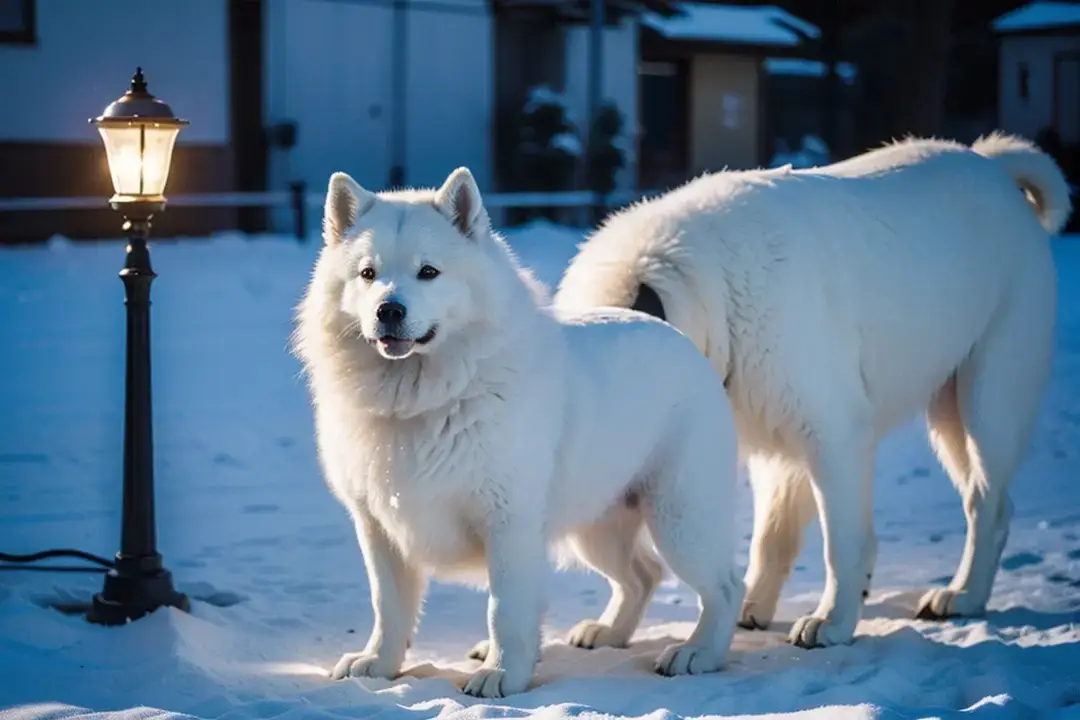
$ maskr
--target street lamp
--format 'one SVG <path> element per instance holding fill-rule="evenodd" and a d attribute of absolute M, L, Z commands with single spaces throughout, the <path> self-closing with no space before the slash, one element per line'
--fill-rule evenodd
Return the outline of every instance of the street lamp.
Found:
<path fill-rule="evenodd" d="M 123 215 L 128 241 L 125 266 L 119 273 L 124 285 L 127 318 L 122 527 L 120 549 L 113 568 L 106 576 L 102 592 L 95 595 L 87 618 L 92 622 L 109 625 L 123 624 L 166 606 L 189 609 L 188 598 L 175 590 L 170 572 L 164 567 L 156 546 L 154 495 L 150 357 L 150 285 L 156 275 L 152 269 L 147 244 L 151 217 L 165 208 L 164 191 L 176 137 L 187 121 L 174 116 L 169 106 L 148 93 L 142 70 L 138 68 L 127 92 L 90 121 L 96 125 L 103 140 L 115 192 L 109 204 Z"/>

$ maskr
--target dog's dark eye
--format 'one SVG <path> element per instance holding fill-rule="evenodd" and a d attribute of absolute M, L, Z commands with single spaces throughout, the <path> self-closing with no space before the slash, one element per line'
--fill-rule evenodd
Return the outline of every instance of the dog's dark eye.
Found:
<path fill-rule="evenodd" d="M 366 267 L 361 270 L 359 274 L 362 279 L 369 282 L 375 279 L 376 275 L 374 268 L 370 267 Z"/>
<path fill-rule="evenodd" d="M 431 280 L 435 278 L 440 274 L 439 270 L 429 265 L 424 265 L 419 270 L 417 276 L 418 280 Z"/>

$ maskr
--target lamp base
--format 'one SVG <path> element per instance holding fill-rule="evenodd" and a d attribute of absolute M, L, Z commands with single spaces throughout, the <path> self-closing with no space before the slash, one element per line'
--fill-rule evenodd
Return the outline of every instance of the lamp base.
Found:
<path fill-rule="evenodd" d="M 103 592 L 94 595 L 91 607 L 87 615 L 87 620 L 92 623 L 106 625 L 121 625 L 140 618 L 162 607 L 174 607 L 185 612 L 190 611 L 190 602 L 187 596 L 175 590 L 171 573 L 160 565 L 160 555 L 154 557 L 137 559 L 133 562 L 123 557 L 117 557 L 117 568 L 109 571 L 105 578 Z"/>

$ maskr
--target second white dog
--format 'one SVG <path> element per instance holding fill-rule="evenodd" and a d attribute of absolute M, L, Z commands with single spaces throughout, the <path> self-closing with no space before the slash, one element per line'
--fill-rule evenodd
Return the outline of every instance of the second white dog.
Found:
<path fill-rule="evenodd" d="M 938 140 L 908 140 L 826 168 L 717 173 L 610 217 L 575 257 L 555 297 L 558 307 L 635 306 L 662 315 L 693 339 L 727 384 L 754 491 L 754 528 L 741 625 L 764 628 L 773 618 L 782 586 L 799 551 L 802 530 L 817 508 L 825 536 L 826 586 L 816 611 L 795 621 L 791 641 L 806 648 L 851 641 L 876 557 L 872 494 L 877 440 L 899 423 L 926 408 L 933 446 L 962 498 L 968 526 L 964 556 L 950 586 L 926 593 L 919 616 L 977 615 L 985 609 L 1010 524 L 1009 482 L 1022 459 L 1049 374 L 1055 322 L 1056 281 L 1048 234 L 1060 230 L 1070 211 L 1069 189 L 1053 160 L 1022 139 L 993 134 L 969 147 Z"/>
<path fill-rule="evenodd" d="M 368 572 L 375 622 L 367 647 L 341 657 L 332 676 L 396 677 L 418 621 L 427 575 L 478 572 L 489 585 L 489 645 L 481 651 L 485 661 L 464 689 L 473 696 L 497 697 L 526 690 L 538 658 L 548 546 L 563 540 L 583 562 L 609 578 L 613 596 L 600 618 L 575 627 L 569 641 L 578 646 L 623 645 L 631 638 L 661 577 L 661 566 L 644 538 L 643 524 L 669 567 L 700 596 L 700 620 L 688 640 L 665 649 L 656 664 L 662 674 L 706 673 L 720 669 L 734 632 L 744 587 L 735 567 L 734 494 L 738 460 L 734 422 L 721 382 L 690 341 L 668 324 L 623 309 L 556 317 L 538 303 L 537 285 L 522 272 L 504 242 L 492 231 L 471 173 L 459 168 L 439 190 L 371 194 L 340 172 L 331 178 L 325 212 L 325 244 L 299 312 L 297 347 L 308 372 L 314 401 L 318 448 L 329 486 L 353 516 Z"/>

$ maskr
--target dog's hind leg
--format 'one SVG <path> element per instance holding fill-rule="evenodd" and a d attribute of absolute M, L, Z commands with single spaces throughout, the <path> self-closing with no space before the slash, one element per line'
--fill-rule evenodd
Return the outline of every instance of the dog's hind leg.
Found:
<path fill-rule="evenodd" d="M 754 523 L 749 554 L 749 563 L 745 578 L 747 589 L 738 624 L 745 629 L 766 629 L 773 620 L 782 588 L 790 573 L 801 546 L 805 527 L 815 513 L 815 504 L 808 471 L 803 467 L 780 458 L 768 458 L 753 456 L 747 461 L 753 492 Z"/>
<path fill-rule="evenodd" d="M 961 413 L 957 389 L 957 378 L 955 373 L 933 397 L 927 411 L 930 442 L 940 462 L 957 491 L 965 498 L 968 494 L 968 488 L 972 465 L 968 450 L 968 437 Z M 936 619 L 946 615 L 952 594 L 951 590 L 947 592 L 931 590 L 923 597 L 916 616 L 923 619 Z M 969 542 L 962 565 L 970 566 L 970 561 L 967 557 Z M 940 615 L 934 608 L 935 603 L 943 611 Z M 969 517 L 969 529 L 972 518 Z"/>
<path fill-rule="evenodd" d="M 730 509 L 734 488 L 732 481 L 718 479 L 716 425 L 680 429 L 682 442 L 689 443 L 689 451 L 669 457 L 647 492 L 646 520 L 658 550 L 676 576 L 698 594 L 700 611 L 697 624 L 687 641 L 667 647 L 658 658 L 655 665 L 657 672 L 664 675 L 699 674 L 717 671 L 722 667 L 734 635 L 745 588 L 735 563 L 735 534 Z M 734 479 L 737 467 L 733 441 L 730 450 L 731 466 L 719 469 Z"/>
<path fill-rule="evenodd" d="M 623 647 L 627 645 L 661 579 L 662 567 L 639 538 L 642 522 L 635 495 L 631 500 L 612 509 L 598 522 L 577 532 L 568 538 L 569 544 L 581 561 L 608 579 L 612 593 L 608 604 L 598 620 L 583 620 L 569 632 L 568 643 L 573 646 L 588 648 L 604 646 Z"/>
<path fill-rule="evenodd" d="M 917 618 L 939 619 L 951 616 L 978 616 L 985 612 L 1003 551 L 1008 539 L 1012 508 L 1007 490 L 1024 454 L 1048 378 L 1052 351 L 1053 312 L 1036 304 L 1047 301 L 1034 293 L 1025 295 L 998 320 L 960 368 L 952 386 L 946 385 L 931 407 L 932 436 L 939 456 L 962 497 L 967 525 L 967 535 L 961 562 L 949 586 L 928 591 L 918 606 Z"/>

